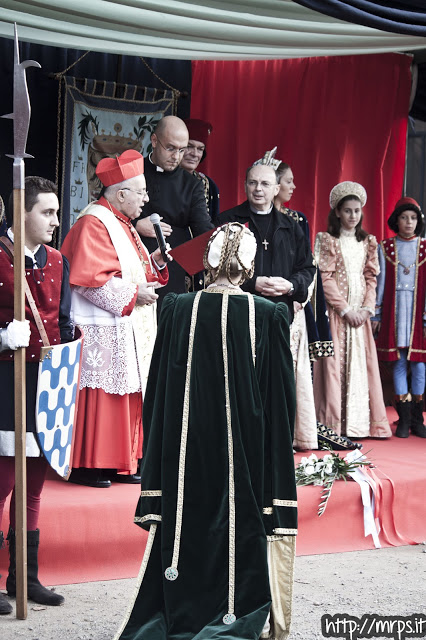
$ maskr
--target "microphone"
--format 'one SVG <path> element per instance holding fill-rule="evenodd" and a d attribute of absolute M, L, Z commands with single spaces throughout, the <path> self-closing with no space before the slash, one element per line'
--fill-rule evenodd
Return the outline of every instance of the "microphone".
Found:
<path fill-rule="evenodd" d="M 153 225 L 158 244 L 164 261 L 167 262 L 170 260 L 166 252 L 166 244 L 160 223 L 160 216 L 156 213 L 150 214 L 150 220 Z"/>

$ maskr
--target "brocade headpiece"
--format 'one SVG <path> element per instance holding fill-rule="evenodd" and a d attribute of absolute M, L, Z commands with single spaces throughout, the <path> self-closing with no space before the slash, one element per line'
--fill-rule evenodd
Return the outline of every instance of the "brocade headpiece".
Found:
<path fill-rule="evenodd" d="M 362 207 L 366 204 L 367 198 L 367 194 L 365 188 L 360 184 L 355 182 L 349 181 L 345 181 L 334 186 L 330 193 L 329 200 L 330 205 L 331 209 L 335 209 L 343 198 L 352 195 L 359 199 Z"/>
<path fill-rule="evenodd" d="M 276 145 L 272 150 L 265 152 L 263 158 L 256 160 L 253 164 L 253 166 L 262 165 L 271 166 L 275 171 L 281 163 L 281 160 L 275 159 L 275 154 L 277 149 Z"/>

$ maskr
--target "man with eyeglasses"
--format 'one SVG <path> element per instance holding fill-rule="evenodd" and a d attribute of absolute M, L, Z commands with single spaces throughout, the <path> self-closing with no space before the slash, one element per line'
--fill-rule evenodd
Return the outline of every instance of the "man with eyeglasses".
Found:
<path fill-rule="evenodd" d="M 159 122 L 151 138 L 153 150 L 145 164 L 145 176 L 150 199 L 136 224 L 136 229 L 143 238 L 143 242 L 151 252 L 157 245 L 154 229 L 148 217 L 153 213 L 158 213 L 162 219 L 160 223 L 164 234 L 173 248 L 214 227 L 208 214 L 202 183 L 180 166 L 189 138 L 188 130 L 183 120 L 174 116 L 165 116 Z M 186 289 L 185 279 L 186 273 L 176 262 L 169 264 L 169 284 L 159 291 L 159 299 L 156 306 L 159 312 L 162 299 L 168 292 L 183 293 Z"/>
<path fill-rule="evenodd" d="M 142 400 L 156 333 L 156 312 L 157 288 L 167 283 L 168 271 L 158 247 L 150 256 L 132 224 L 149 200 L 144 175 L 144 158 L 136 150 L 127 150 L 118 157 L 101 159 L 95 171 L 104 186 L 101 197 L 84 210 L 65 238 L 61 251 L 69 259 L 72 294 L 71 318 L 83 330 L 84 336 L 79 404 L 76 425 L 71 480 L 76 483 L 100 488 L 110 486 L 112 482 L 139 483 L 141 478 L 136 473 L 139 460 L 142 456 Z"/>
<path fill-rule="evenodd" d="M 255 262 L 255 271 L 252 279 L 246 282 L 242 288 L 267 298 L 274 302 L 285 302 L 288 307 L 290 324 L 293 318 L 293 301 L 304 303 L 308 296 L 308 289 L 315 275 L 314 259 L 307 239 L 300 227 L 295 221 L 279 212 L 273 205 L 273 201 L 279 190 L 276 173 L 272 166 L 259 164 L 250 167 L 246 172 L 245 189 L 247 200 L 243 203 L 220 214 L 219 218 L 220 224 L 233 221 L 247 224 L 256 237 L 258 247 Z"/>

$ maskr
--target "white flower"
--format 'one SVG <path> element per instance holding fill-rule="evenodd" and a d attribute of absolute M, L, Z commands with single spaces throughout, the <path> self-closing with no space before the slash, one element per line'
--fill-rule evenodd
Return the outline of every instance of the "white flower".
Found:
<path fill-rule="evenodd" d="M 308 459 L 305 455 L 304 458 L 303 456 L 300 462 L 301 465 L 306 466 L 304 465 L 308 464 Z"/>
<path fill-rule="evenodd" d="M 333 456 L 331 454 L 328 454 L 324 455 L 323 459 L 324 463 L 331 462 L 333 460 Z"/>
<path fill-rule="evenodd" d="M 325 473 L 329 475 L 331 475 L 333 472 L 333 465 L 329 463 L 325 465 Z"/>
<path fill-rule="evenodd" d="M 312 463 L 317 462 L 318 460 L 317 456 L 313 453 L 309 456 L 308 460 Z"/>
<path fill-rule="evenodd" d="M 310 464 L 305 467 L 304 471 L 306 475 L 313 475 L 315 472 L 315 467 L 312 465 Z"/>
<path fill-rule="evenodd" d="M 320 459 L 317 463 L 316 461 L 315 468 L 316 472 L 320 472 L 324 464 Z"/>

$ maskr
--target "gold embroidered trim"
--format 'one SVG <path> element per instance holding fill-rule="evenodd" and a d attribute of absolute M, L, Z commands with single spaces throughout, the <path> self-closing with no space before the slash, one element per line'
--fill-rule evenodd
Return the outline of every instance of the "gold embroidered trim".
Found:
<path fill-rule="evenodd" d="M 293 507 L 297 507 L 297 501 L 295 500 L 287 500 L 273 499 L 273 506 Z"/>
<path fill-rule="evenodd" d="M 214 284 L 213 286 L 211 285 L 204 290 L 205 293 L 211 293 L 222 294 L 226 292 L 230 295 L 248 295 L 246 292 L 238 288 L 231 288 L 231 286 L 226 285 Z"/>
<path fill-rule="evenodd" d="M 199 301 L 202 291 L 198 291 L 195 297 L 192 310 L 189 338 L 186 375 L 183 408 L 181 438 L 179 460 L 177 500 L 176 514 L 175 535 L 171 568 L 177 569 L 179 557 L 183 512 L 184 496 L 185 466 L 187 440 L 189 417 L 189 410 L 190 380 L 195 330 L 197 318 Z"/>
<path fill-rule="evenodd" d="M 228 600 L 228 614 L 234 614 L 235 588 L 235 490 L 232 429 L 229 387 L 229 381 L 227 339 L 227 319 L 228 313 L 229 291 L 223 292 L 221 320 L 224 371 L 225 391 L 225 400 L 228 442 L 229 487 L 229 557 L 228 561 L 229 569 Z"/>
<path fill-rule="evenodd" d="M 273 530 L 273 533 L 277 535 L 277 534 L 286 535 L 296 535 L 297 533 L 297 529 L 289 528 L 277 528 Z"/>
<path fill-rule="evenodd" d="M 418 284 L 419 268 L 420 265 L 419 260 L 419 253 L 421 244 L 419 241 L 417 244 L 416 259 L 415 277 L 414 290 L 413 307 L 412 316 L 412 320 L 410 336 L 410 345 L 409 350 L 407 356 L 407 360 L 410 359 L 411 353 L 416 350 L 412 348 L 414 336 L 415 320 L 417 305 Z M 395 294 L 395 302 L 397 297 Z"/>
<path fill-rule="evenodd" d="M 301 223 L 303 220 L 302 216 L 296 211 L 282 205 L 279 210 L 286 215 L 294 220 L 298 223 Z"/>
<path fill-rule="evenodd" d="M 268 515 L 272 515 L 273 513 L 273 507 L 266 507 L 264 508 L 263 509 L 263 514 Z"/>
<path fill-rule="evenodd" d="M 254 299 L 251 294 L 247 294 L 248 298 L 249 312 L 249 326 L 251 343 L 253 363 L 255 365 L 256 356 L 255 347 L 255 308 Z"/>
<path fill-rule="evenodd" d="M 141 565 L 131 600 L 122 623 L 113 640 L 119 640 L 129 620 L 139 592 L 141 584 L 145 575 L 155 537 L 156 532 L 158 525 L 153 523 L 150 527 L 147 541 Z"/>
<path fill-rule="evenodd" d="M 147 521 L 152 520 L 160 522 L 162 521 L 162 516 L 158 514 L 148 514 L 142 517 L 135 517 L 134 520 L 135 523 L 143 523 Z"/>
<path fill-rule="evenodd" d="M 310 360 L 314 360 L 318 358 L 326 357 L 330 357 L 334 356 L 334 344 L 332 340 L 328 341 L 323 341 L 315 341 L 309 344 L 309 354 Z"/>
<path fill-rule="evenodd" d="M 396 237 L 390 239 L 382 241 L 381 243 L 385 259 L 397 268 L 398 264 L 397 249 Z M 423 265 L 426 261 L 426 256 L 422 259 L 420 259 L 419 252 L 421 248 L 425 249 L 425 243 L 422 242 L 423 238 L 419 238 L 420 242 L 418 242 L 417 249 L 416 261 L 414 266 L 417 268 Z M 395 257 L 394 259 L 388 254 L 387 249 L 391 250 L 394 249 Z"/>
<path fill-rule="evenodd" d="M 145 491 L 141 491 L 141 497 L 161 497 L 162 495 L 162 491 L 160 490 L 143 490 Z"/>

